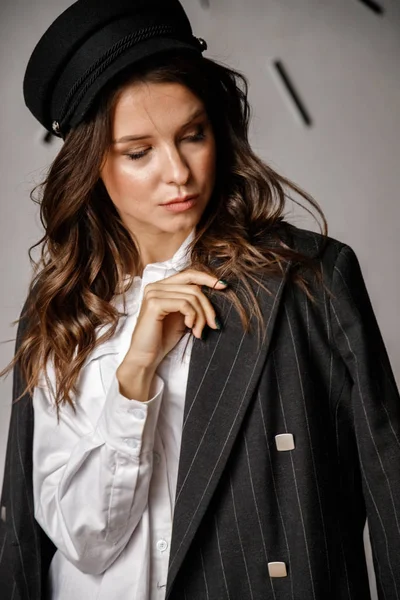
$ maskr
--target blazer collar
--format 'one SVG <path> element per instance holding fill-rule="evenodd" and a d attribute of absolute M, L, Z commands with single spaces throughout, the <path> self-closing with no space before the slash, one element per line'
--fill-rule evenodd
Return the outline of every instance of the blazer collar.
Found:
<path fill-rule="evenodd" d="M 206 342 L 195 339 L 191 355 L 184 413 L 181 451 L 178 472 L 166 597 L 170 594 L 174 581 L 217 486 L 241 426 L 246 410 L 255 390 L 267 356 L 287 274 L 292 263 L 288 262 L 285 273 L 263 282 L 272 295 L 267 294 L 260 286 L 251 284 L 260 304 L 266 331 L 257 345 L 256 318 L 252 316 L 253 332 L 245 333 L 236 310 L 220 293 L 211 299 L 223 324 L 222 331 L 209 330 Z"/>

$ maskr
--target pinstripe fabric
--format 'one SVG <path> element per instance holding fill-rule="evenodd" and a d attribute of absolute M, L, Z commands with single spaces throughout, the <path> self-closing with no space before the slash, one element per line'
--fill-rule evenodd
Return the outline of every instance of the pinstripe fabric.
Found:
<path fill-rule="evenodd" d="M 400 400 L 391 368 L 354 251 L 331 238 L 320 256 L 325 282 L 333 293 L 332 298 L 313 281 L 311 287 L 318 300 L 313 305 L 302 291 L 279 278 L 266 281 L 271 296 L 255 285 L 268 332 L 259 348 L 254 334 L 244 334 L 236 311 L 220 297 L 211 295 L 224 326 L 221 332 L 210 331 L 206 342 L 194 342 L 188 380 L 166 599 L 171 600 L 364 600 L 370 598 L 363 545 L 363 526 L 368 515 L 380 600 L 400 600 Z M 31 508 L 30 457 L 32 416 L 27 398 L 13 408 L 2 502 L 7 508 L 7 527 L 1 522 L 0 560 L 1 598 L 41 600 L 41 569 L 46 570 L 52 548 L 33 525 Z M 319 235 L 289 226 L 285 227 L 286 242 L 305 254 L 314 254 L 321 239 Z M 294 435 L 295 450 L 278 452 L 274 436 L 286 432 Z M 285 562 L 288 577 L 270 578 L 268 562 Z"/>
<path fill-rule="evenodd" d="M 42 569 L 46 572 L 54 547 L 34 520 L 32 482 L 32 458 L 33 412 L 30 397 L 24 396 L 20 402 L 14 404 L 12 408 L 6 457 L 1 505 L 6 510 L 6 521 L 0 521 L 0 545 L 5 546 L 0 558 L 0 580 L 1 600 L 27 600 L 41 598 L 42 590 Z M 15 368 L 13 375 L 13 399 L 21 395 L 25 387 L 19 368 Z M 16 344 L 19 344 L 25 325 L 21 323 L 18 331 Z"/>

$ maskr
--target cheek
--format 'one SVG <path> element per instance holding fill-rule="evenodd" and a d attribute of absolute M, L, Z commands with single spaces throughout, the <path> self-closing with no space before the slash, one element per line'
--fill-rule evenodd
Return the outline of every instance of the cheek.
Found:
<path fill-rule="evenodd" d="M 203 158 L 201 169 L 202 174 L 205 179 L 209 179 L 212 184 L 215 178 L 216 164 L 216 151 L 215 144 L 212 144 L 207 150 Z"/>
<path fill-rule="evenodd" d="M 151 187 L 150 174 L 144 170 L 137 170 L 127 158 L 126 162 L 109 165 L 104 171 L 102 175 L 103 181 L 112 200 L 117 205 L 123 204 L 127 201 L 138 200 L 143 196 L 143 191 Z"/>

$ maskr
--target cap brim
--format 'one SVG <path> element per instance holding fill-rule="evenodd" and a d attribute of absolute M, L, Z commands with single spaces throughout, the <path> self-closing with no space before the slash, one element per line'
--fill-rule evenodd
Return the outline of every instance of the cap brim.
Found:
<path fill-rule="evenodd" d="M 98 98 L 106 86 L 108 90 L 114 79 L 124 71 L 132 67 L 132 72 L 134 72 L 134 65 L 140 61 L 146 58 L 163 52 L 177 50 L 193 52 L 201 56 L 200 50 L 188 43 L 176 39 L 156 37 L 141 42 L 130 48 L 121 55 L 100 74 L 93 83 L 79 102 L 68 124 L 69 129 L 75 127 L 83 120 L 90 110 L 96 99 Z"/>

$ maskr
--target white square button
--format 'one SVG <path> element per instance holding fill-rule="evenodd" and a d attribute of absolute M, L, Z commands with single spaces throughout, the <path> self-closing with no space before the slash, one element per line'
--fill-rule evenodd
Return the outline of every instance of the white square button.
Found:
<path fill-rule="evenodd" d="M 268 568 L 270 577 L 286 577 L 287 575 L 287 571 L 286 566 L 284 562 L 271 562 L 269 563 L 268 564 Z"/>
<path fill-rule="evenodd" d="M 289 433 L 284 433 L 286 434 L 280 434 L 275 436 L 276 446 L 278 451 L 289 451 L 294 449 L 295 447 L 293 435 Z"/>

